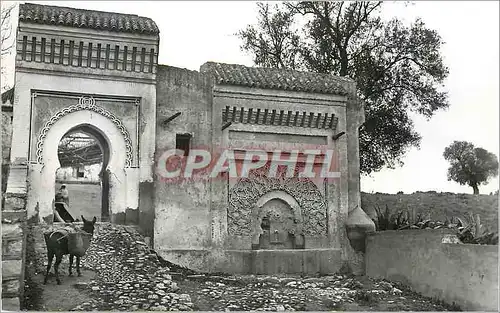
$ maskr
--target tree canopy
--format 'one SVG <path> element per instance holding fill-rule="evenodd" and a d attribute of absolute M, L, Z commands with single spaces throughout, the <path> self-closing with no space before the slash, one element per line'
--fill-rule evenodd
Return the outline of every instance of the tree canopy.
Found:
<path fill-rule="evenodd" d="M 426 27 L 424 22 L 418 19 L 408 26 L 396 18 L 386 22 L 381 19 L 382 2 L 311 2 L 301 1 L 278 4 L 258 3 L 258 21 L 256 25 L 250 25 L 237 33 L 242 41 L 241 49 L 253 56 L 254 63 L 258 66 L 293 69 L 349 77 L 357 83 L 358 95 L 365 103 L 366 122 L 360 127 L 360 151 L 361 171 L 366 174 L 402 163 L 403 156 L 410 147 L 418 147 L 422 137 L 415 131 L 409 112 L 415 112 L 429 118 L 438 110 L 448 107 L 447 93 L 442 90 L 443 83 L 448 74 L 448 68 L 444 65 L 440 51 L 442 40 L 437 32 Z"/>
<path fill-rule="evenodd" d="M 448 170 L 448 180 L 452 180 L 457 182 L 461 185 L 468 185 L 473 188 L 474 194 L 479 194 L 479 185 L 487 183 L 489 179 L 498 175 L 498 169 L 499 163 L 496 155 L 482 148 L 476 148 L 472 143 L 464 141 L 454 141 L 451 145 L 445 148 L 443 155 L 446 160 L 450 162 L 450 166 Z"/>

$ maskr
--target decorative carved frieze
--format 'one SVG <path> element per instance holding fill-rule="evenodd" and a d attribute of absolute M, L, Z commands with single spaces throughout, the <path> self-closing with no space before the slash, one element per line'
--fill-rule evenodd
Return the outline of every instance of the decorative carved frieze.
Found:
<path fill-rule="evenodd" d="M 284 191 L 293 197 L 297 202 L 301 209 L 304 228 L 304 235 L 309 236 L 327 236 L 327 207 L 325 199 L 315 184 L 309 178 L 298 178 L 297 173 L 301 170 L 298 168 L 294 177 L 286 177 L 286 170 L 279 168 L 276 177 L 268 177 L 269 166 L 266 166 L 250 172 L 248 178 L 243 178 L 239 180 L 229 192 L 229 205 L 227 213 L 228 231 L 229 235 L 248 236 L 252 235 L 252 209 L 260 198 L 269 192 L 277 190 Z"/>
<path fill-rule="evenodd" d="M 304 127 L 308 128 L 329 129 L 335 130 L 338 123 L 338 117 L 331 113 L 319 113 L 309 112 L 289 111 L 272 109 L 248 108 L 226 106 L 222 113 L 222 118 L 223 122 L 231 122 L 245 124 L 252 124 L 278 126 Z"/>
<path fill-rule="evenodd" d="M 43 151 L 46 135 L 49 130 L 58 120 L 67 115 L 76 111 L 87 110 L 93 111 L 107 118 L 112 121 L 121 133 L 125 141 L 126 153 L 126 167 L 131 167 L 133 162 L 133 148 L 132 141 L 126 127 L 122 124 L 121 120 L 109 111 L 95 104 L 95 99 L 91 97 L 80 97 L 78 103 L 79 104 L 72 105 L 61 110 L 51 117 L 45 124 L 41 130 L 37 140 L 36 151 L 37 163 L 43 163 Z"/>
<path fill-rule="evenodd" d="M 53 39 L 48 36 L 44 37 L 34 36 L 22 33 L 18 36 L 17 43 L 17 60 L 24 61 L 51 64 L 58 64 L 76 67 L 147 73 L 156 73 L 157 67 L 158 52 L 156 48 L 149 46 L 145 47 L 137 46 L 130 46 L 126 44 L 118 45 L 114 44 L 86 41 L 77 41 L 69 39 Z"/>

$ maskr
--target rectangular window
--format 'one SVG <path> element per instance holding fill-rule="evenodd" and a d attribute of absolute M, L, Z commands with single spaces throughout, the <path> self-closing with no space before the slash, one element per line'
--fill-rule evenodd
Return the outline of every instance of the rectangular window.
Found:
<path fill-rule="evenodd" d="M 85 173 L 83 168 L 78 168 L 77 173 L 77 177 L 79 178 L 83 178 L 85 177 Z"/>
<path fill-rule="evenodd" d="M 184 151 L 184 156 L 188 156 L 190 148 L 190 144 L 191 136 L 190 134 L 176 134 L 176 149 L 178 149 Z"/>

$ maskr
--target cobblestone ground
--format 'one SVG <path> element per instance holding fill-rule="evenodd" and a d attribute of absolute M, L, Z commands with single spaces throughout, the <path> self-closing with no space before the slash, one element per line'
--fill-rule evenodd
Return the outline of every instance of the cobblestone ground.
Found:
<path fill-rule="evenodd" d="M 317 277 L 235 275 L 203 275 L 178 267 L 163 260 L 150 250 L 134 228 L 108 224 L 102 224 L 97 227 L 93 241 L 82 261 L 84 272 L 84 278 L 67 278 L 67 256 L 61 267 L 63 285 L 71 284 L 67 286 L 57 287 L 53 279 L 46 287 L 40 284 L 42 275 L 38 273 L 37 279 L 29 279 L 27 286 L 27 302 L 38 301 L 37 305 L 28 303 L 27 309 L 42 310 L 100 311 L 107 310 L 132 311 L 156 310 L 185 311 L 197 310 L 206 311 L 246 311 L 250 310 L 265 311 L 318 311 L 329 310 L 362 311 L 443 311 L 454 309 L 416 294 L 403 286 L 385 281 L 374 281 L 365 277 L 351 278 L 344 275 Z M 50 302 L 68 302 L 65 307 Z"/>

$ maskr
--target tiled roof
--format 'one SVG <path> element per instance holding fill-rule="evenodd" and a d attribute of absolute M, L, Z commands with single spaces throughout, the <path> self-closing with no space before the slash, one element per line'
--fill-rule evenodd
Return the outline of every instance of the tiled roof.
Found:
<path fill-rule="evenodd" d="M 236 85 L 267 89 L 279 89 L 284 90 L 330 94 L 345 95 L 348 93 L 344 85 L 351 81 L 342 77 L 325 74 L 280 69 L 268 68 L 248 67 L 243 65 L 208 62 L 201 66 L 200 71 L 211 74 L 218 84 L 227 85 Z"/>
<path fill-rule="evenodd" d="M 59 25 L 78 28 L 84 28 L 120 32 L 150 34 L 159 34 L 159 30 L 156 24 L 152 19 L 135 15 L 122 14 L 87 10 L 64 7 L 50 6 L 26 3 L 19 6 L 19 21 L 30 23 L 34 23 L 52 25 Z"/>

